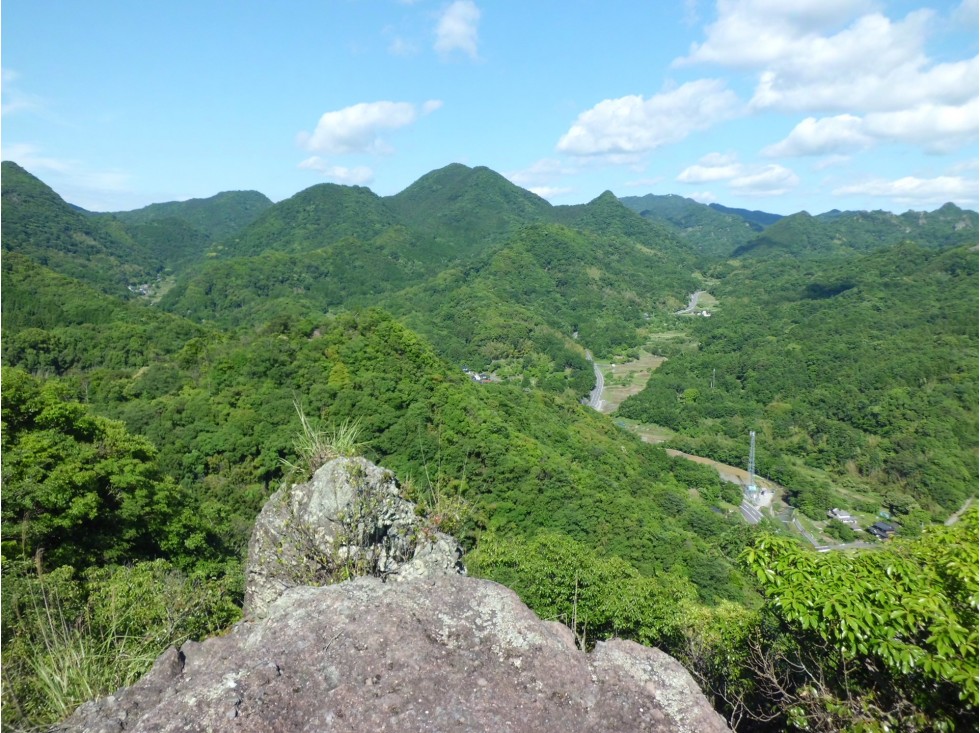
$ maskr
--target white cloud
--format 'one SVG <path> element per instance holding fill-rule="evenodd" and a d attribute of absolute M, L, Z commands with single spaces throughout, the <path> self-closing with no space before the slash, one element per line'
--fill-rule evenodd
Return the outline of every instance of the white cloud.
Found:
<path fill-rule="evenodd" d="M 311 152 L 331 154 L 368 153 L 375 154 L 391 152 L 392 148 L 379 136 L 381 132 L 400 128 L 412 124 L 418 117 L 420 112 L 415 104 L 404 102 L 379 101 L 370 103 L 361 103 L 322 115 L 313 133 L 299 133 L 298 140 L 300 145 Z M 437 100 L 430 100 L 422 105 L 421 114 L 427 114 L 439 108 L 442 103 Z"/>
<path fill-rule="evenodd" d="M 950 167 L 947 172 L 950 173 L 967 173 L 974 177 L 975 177 L 980 169 L 980 158 L 973 158 L 958 162 Z"/>
<path fill-rule="evenodd" d="M 715 203 L 718 200 L 714 193 L 707 191 L 699 191 L 688 194 L 688 197 L 696 201 L 705 204 Z"/>
<path fill-rule="evenodd" d="M 929 10 L 912 12 L 903 20 L 895 23 L 880 14 L 871 14 L 858 19 L 853 25 L 831 37 L 814 36 L 795 39 L 792 53 L 771 63 L 761 75 L 752 103 L 754 107 L 793 110 L 888 111 L 925 103 L 958 104 L 976 95 L 979 82 L 976 58 L 932 65 L 924 52 L 927 30 L 934 14 Z"/>
<path fill-rule="evenodd" d="M 862 118 L 847 114 L 821 119 L 810 117 L 799 123 L 784 140 L 764 148 L 762 154 L 771 157 L 789 156 L 828 155 L 852 152 L 867 148 L 878 142 L 899 142 L 919 146 L 930 152 L 949 152 L 974 141 L 980 128 L 980 101 L 976 97 L 965 104 L 957 106 L 925 104 L 898 111 L 871 113 Z"/>
<path fill-rule="evenodd" d="M 706 28 L 707 38 L 702 44 L 692 43 L 689 56 L 674 60 L 677 66 L 695 63 L 713 63 L 740 68 L 757 68 L 783 58 L 792 53 L 794 41 L 800 37 L 839 27 L 857 14 L 872 9 L 870 0 L 796 0 L 790 3 L 783 0 L 718 0 L 718 19 Z"/>
<path fill-rule="evenodd" d="M 625 181 L 623 185 L 630 188 L 643 188 L 652 187 L 661 183 L 665 180 L 663 176 L 656 176 L 658 177 L 636 179 Z"/>
<path fill-rule="evenodd" d="M 718 0 L 718 20 L 706 29 L 706 41 L 692 46 L 689 56 L 674 61 L 675 65 L 709 62 L 759 72 L 759 80 L 751 104 L 754 109 L 771 108 L 781 110 L 860 114 L 901 110 L 920 105 L 958 106 L 975 97 L 980 81 L 977 57 L 937 64 L 925 54 L 925 43 L 936 16 L 932 10 L 918 10 L 895 22 L 872 9 L 871 3 L 860 0 L 744 0 Z"/>
<path fill-rule="evenodd" d="M 64 199 L 92 211 L 119 210 L 120 194 L 132 194 L 132 175 L 119 170 L 107 169 L 101 170 L 90 168 L 83 162 L 75 159 L 47 156 L 36 146 L 25 142 L 3 145 L 2 156 L 4 160 L 11 160 L 37 176 L 44 178 L 46 183 L 56 189 Z"/>
<path fill-rule="evenodd" d="M 14 113 L 38 109 L 42 106 L 41 97 L 22 91 L 17 82 L 20 76 L 16 71 L 9 69 L 3 69 L 0 75 L 0 98 L 2 98 L 2 105 L 0 105 L 0 114 L 6 115 Z"/>
<path fill-rule="evenodd" d="M 964 144 L 975 141 L 980 127 L 980 100 L 975 98 L 967 103 L 959 106 L 924 104 L 913 108 L 891 112 L 869 114 L 865 119 L 865 126 L 869 134 L 881 139 L 904 142 L 920 146 L 931 152 L 948 152 Z"/>
<path fill-rule="evenodd" d="M 953 21 L 958 24 L 963 26 L 975 28 L 980 20 L 980 2 L 977 0 L 963 0 L 953 13 Z"/>
<path fill-rule="evenodd" d="M 557 145 L 558 151 L 575 155 L 637 155 L 682 140 L 693 131 L 706 129 L 719 122 L 737 116 L 741 110 L 737 97 L 722 81 L 705 79 L 687 83 L 676 88 L 645 99 L 638 95 L 605 100 L 579 115 L 572 127 L 562 136 Z"/>
<path fill-rule="evenodd" d="M 927 205 L 939 205 L 951 201 L 960 205 L 975 206 L 978 195 L 978 183 L 976 178 L 965 178 L 958 176 L 941 176 L 927 179 L 908 176 L 895 180 L 875 179 L 860 183 L 840 187 L 833 190 L 834 195 L 853 195 L 889 198 L 904 204 Z"/>
<path fill-rule="evenodd" d="M 687 183 L 696 183 L 711 182 L 731 179 L 739 175 L 744 167 L 738 163 L 734 155 L 717 153 L 711 153 L 701 158 L 697 164 L 687 167 L 676 177 L 677 181 Z"/>
<path fill-rule="evenodd" d="M 763 166 L 742 164 L 738 162 L 736 156 L 731 154 L 712 153 L 701 158 L 697 164 L 685 168 L 677 177 L 676 181 L 692 184 L 718 182 L 725 181 L 733 192 L 744 195 L 780 195 L 799 185 L 799 178 L 793 171 L 778 164 L 770 164 Z M 712 195 L 706 192 L 701 193 Z"/>
<path fill-rule="evenodd" d="M 23 143 L 17 143 L 2 146 L 2 156 L 4 160 L 12 160 L 26 169 L 34 171 L 46 171 L 60 173 L 68 173 L 77 166 L 77 162 L 64 159 L 42 155 L 40 149 L 35 145 Z"/>
<path fill-rule="evenodd" d="M 482 13 L 473 0 L 457 0 L 448 6 L 441 16 L 437 25 L 436 32 L 435 50 L 444 57 L 448 56 L 454 51 L 460 50 L 473 58 L 477 58 L 478 31 L 477 26 Z"/>
<path fill-rule="evenodd" d="M 835 166 L 847 164 L 852 160 L 851 156 L 845 155 L 835 154 L 824 157 L 813 165 L 814 170 L 824 170 Z"/>
<path fill-rule="evenodd" d="M 747 172 L 730 180 L 729 185 L 732 190 L 737 193 L 747 195 L 770 196 L 781 195 L 796 187 L 799 183 L 799 178 L 793 171 L 778 164 L 769 164 L 761 169 Z"/>
<path fill-rule="evenodd" d="M 700 15 L 698 7 L 698 0 L 684 0 L 683 5 L 683 14 L 682 18 L 685 25 L 689 26 L 693 26 L 697 24 L 700 18 Z"/>
<path fill-rule="evenodd" d="M 367 185 L 373 180 L 374 176 L 373 170 L 366 166 L 344 167 L 346 166 L 331 165 L 325 160 L 317 156 L 313 156 L 301 162 L 297 167 L 305 169 L 314 170 L 323 173 L 325 177 L 334 182 L 349 185 Z"/>
<path fill-rule="evenodd" d="M 762 154 L 771 157 L 788 156 L 827 155 L 853 151 L 865 148 L 872 144 L 873 140 L 864 130 L 864 122 L 860 117 L 846 114 L 833 117 L 818 119 L 811 117 L 805 119 L 796 126 L 785 139 L 763 149 Z"/>
<path fill-rule="evenodd" d="M 540 186 L 544 187 L 555 178 L 575 174 L 578 170 L 558 159 L 546 158 L 537 161 L 524 169 L 509 172 L 504 175 L 512 182 L 523 187 Z"/>
<path fill-rule="evenodd" d="M 419 49 L 415 44 L 396 35 L 390 42 L 388 46 L 388 52 L 393 55 L 397 56 L 408 57 L 416 55 Z"/>
<path fill-rule="evenodd" d="M 51 173 L 60 175 L 70 186 L 79 189 L 90 189 L 100 192 L 123 192 L 129 190 L 131 178 L 129 174 L 116 170 L 92 170 L 78 160 L 43 156 L 35 145 L 18 143 L 3 146 L 3 158 L 8 159 L 35 173 Z"/>
<path fill-rule="evenodd" d="M 569 187 L 538 186 L 527 189 L 537 195 L 543 198 L 548 199 L 559 197 L 566 194 L 570 193 L 574 190 Z"/>

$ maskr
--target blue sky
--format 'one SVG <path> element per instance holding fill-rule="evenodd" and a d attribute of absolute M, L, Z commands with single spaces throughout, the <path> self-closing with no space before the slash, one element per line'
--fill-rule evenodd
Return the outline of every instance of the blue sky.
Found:
<path fill-rule="evenodd" d="M 487 166 L 558 204 L 586 202 L 608 189 L 620 196 L 675 193 L 702 201 L 783 213 L 840 209 L 932 210 L 947 201 L 978 208 L 978 0 L 942 2 L 879 2 L 872 0 L 647 0 L 285 0 L 276 3 L 245 0 L 84 0 L 4 0 L 2 7 L 2 157 L 20 163 L 71 202 L 92 210 L 126 210 L 157 202 L 209 196 L 224 190 L 256 189 L 278 201 L 321 181 L 365 185 L 382 195 L 397 193 L 428 171 L 453 162 Z"/>

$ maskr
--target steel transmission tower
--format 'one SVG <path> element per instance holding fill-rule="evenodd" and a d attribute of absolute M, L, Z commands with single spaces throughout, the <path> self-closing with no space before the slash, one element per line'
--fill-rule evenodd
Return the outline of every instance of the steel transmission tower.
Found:
<path fill-rule="evenodd" d="M 750 449 L 748 466 L 749 482 L 747 488 L 751 495 L 756 492 L 757 488 L 755 484 L 755 445 L 756 435 L 755 431 L 750 431 Z"/>

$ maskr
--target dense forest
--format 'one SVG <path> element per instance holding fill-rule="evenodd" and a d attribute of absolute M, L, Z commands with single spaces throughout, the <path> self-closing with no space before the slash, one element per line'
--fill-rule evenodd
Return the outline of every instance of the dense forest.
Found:
<path fill-rule="evenodd" d="M 252 191 L 107 214 L 80 211 L 14 163 L 2 163 L 3 725 L 14 730 L 55 722 L 83 700 L 135 680 L 166 645 L 219 632 L 239 618 L 244 549 L 258 510 L 301 461 L 304 419 L 328 436 L 344 430 L 360 453 L 394 471 L 412 498 L 464 541 L 470 570 L 513 587 L 539 614 L 569 622 L 583 646 L 612 634 L 659 646 L 682 660 L 738 730 L 949 729 L 976 726 L 976 511 L 947 528 L 941 522 L 977 492 L 976 214 L 948 206 L 931 214 L 840 213 L 775 218 L 737 210 L 676 208 L 658 220 L 654 200 L 639 214 L 607 192 L 584 206 L 554 207 L 488 169 L 454 165 L 428 174 L 396 196 L 380 197 L 365 188 L 323 184 L 276 204 Z M 626 359 L 664 330 L 681 334 L 689 346 L 674 349 L 643 391 L 623 403 L 620 416 L 671 428 L 673 447 L 742 465 L 748 429 L 760 432 L 759 466 L 787 487 L 789 501 L 807 515 L 857 503 L 895 513 L 906 536 L 878 549 L 815 555 L 773 520 L 748 526 L 737 511 L 742 491 L 706 466 L 672 456 L 579 402 L 595 386 L 589 352 L 606 359 Z M 709 288 L 720 304 L 710 319 L 675 316 L 690 292 Z M 824 589 L 818 603 L 803 590 L 817 578 Z M 478 384 L 462 368 L 491 373 Z"/>

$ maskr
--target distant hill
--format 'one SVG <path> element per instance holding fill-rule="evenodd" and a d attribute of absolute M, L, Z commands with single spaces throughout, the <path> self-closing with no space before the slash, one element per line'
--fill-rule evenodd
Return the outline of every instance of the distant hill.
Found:
<path fill-rule="evenodd" d="M 222 257 L 252 256 L 271 251 L 287 253 L 310 252 L 349 237 L 367 241 L 398 223 L 381 198 L 368 188 L 325 183 L 310 187 L 283 201 L 266 208 L 254 221 L 234 237 L 224 242 L 216 252 Z"/>
<path fill-rule="evenodd" d="M 697 285 L 690 273 L 697 269 L 698 256 L 670 231 L 631 212 L 609 192 L 581 206 L 555 207 L 488 169 L 453 165 L 428 174 L 395 197 L 380 198 L 364 188 L 318 185 L 268 209 L 236 238 L 225 243 L 218 257 L 180 279 L 161 302 L 161 307 L 178 314 L 228 327 L 280 318 L 297 318 L 340 307 L 363 307 L 378 303 L 398 314 L 452 360 L 485 369 L 491 362 L 538 359 L 542 383 L 583 394 L 592 387 L 592 370 L 571 338 L 578 331 L 584 346 L 603 355 L 614 348 L 639 346 L 638 328 L 652 312 L 674 310 Z"/>
<path fill-rule="evenodd" d="M 268 250 L 256 255 L 213 259 L 180 279 L 160 301 L 161 308 L 200 321 L 209 321 L 227 328 L 260 323 L 276 318 L 302 318 L 340 306 L 355 307 L 374 305 L 382 295 L 413 285 L 435 273 L 435 269 L 411 258 L 411 241 L 402 228 L 394 227 L 367 241 L 350 237 L 311 251 L 294 253 Z"/>
<path fill-rule="evenodd" d="M 104 291 L 120 295 L 127 295 L 127 285 L 147 281 L 164 266 L 160 259 L 136 241 L 119 221 L 91 216 L 68 204 L 47 185 L 13 162 L 4 161 L 0 169 L 2 198 L 3 251 L 21 253 L 54 271 L 93 285 Z"/>
<path fill-rule="evenodd" d="M 727 207 L 716 203 L 712 203 L 707 206 L 712 209 L 719 212 L 736 216 L 755 226 L 762 228 L 768 227 L 783 218 L 782 215 L 755 210 L 751 210 Z"/>
<path fill-rule="evenodd" d="M 151 363 L 159 355 L 173 353 L 189 340 L 204 334 L 203 329 L 136 299 L 125 300 L 55 271 L 18 252 L 6 252 L 2 261 L 3 288 L 0 292 L 3 316 L 2 352 L 4 364 L 19 364 L 34 373 L 50 375 L 85 369 L 121 369 L 129 373 L 136 367 Z"/>
<path fill-rule="evenodd" d="M 958 208 L 950 203 L 933 212 L 907 212 L 901 215 L 880 211 L 828 212 L 815 217 L 803 212 L 782 218 L 753 239 L 738 248 L 732 253 L 735 257 L 779 254 L 808 257 L 871 251 L 906 241 L 914 242 L 928 248 L 945 248 L 978 241 L 978 213 Z"/>
<path fill-rule="evenodd" d="M 519 230 L 489 257 L 466 268 L 452 268 L 419 286 L 393 295 L 384 302 L 387 308 L 404 317 L 409 326 L 426 336 L 449 358 L 482 368 L 495 361 L 524 363 L 543 382 L 560 391 L 567 387 L 582 396 L 592 387 L 592 371 L 578 348 L 570 348 L 572 334 L 578 334 L 580 344 L 602 355 L 641 344 L 638 330 L 653 312 L 671 310 L 698 285 L 690 273 L 690 258 L 672 259 L 666 254 L 680 245 L 672 235 L 663 232 L 663 248 L 648 239 L 642 243 L 630 237 L 552 224 L 531 224 Z"/>
<path fill-rule="evenodd" d="M 766 475 L 790 488 L 797 506 L 822 519 L 827 509 L 847 499 L 807 472 L 816 467 L 836 475 L 834 485 L 869 486 L 878 494 L 890 489 L 938 515 L 952 510 L 977 490 L 977 261 L 974 238 L 970 245 L 940 249 L 905 241 L 862 252 L 819 258 L 775 256 L 760 250 L 732 265 L 713 292 L 725 305 L 712 318 L 693 322 L 700 349 L 672 357 L 653 375 L 642 393 L 627 399 L 618 409 L 623 416 L 668 426 L 686 435 L 675 447 L 728 462 L 743 462 L 747 425 L 766 436 L 758 460 Z M 797 243 L 824 246 L 819 220 L 804 213 L 783 219 L 766 231 Z"/>
<path fill-rule="evenodd" d="M 219 241 L 235 234 L 252 222 L 264 211 L 274 204 L 264 195 L 256 191 L 227 191 L 208 198 L 152 204 L 140 209 L 110 214 L 128 224 L 145 224 L 170 219 L 176 219 L 205 234 L 213 241 Z"/>
<path fill-rule="evenodd" d="M 213 243 L 207 233 L 178 218 L 164 218 L 143 223 L 123 223 L 122 228 L 147 254 L 160 263 L 161 268 L 170 273 L 179 273 L 198 264 L 206 258 Z"/>
<path fill-rule="evenodd" d="M 447 261 L 470 256 L 503 239 L 521 225 L 551 219 L 553 209 L 547 201 L 520 187 L 486 167 L 471 168 L 461 164 L 451 164 L 423 176 L 398 194 L 385 198 L 386 203 L 404 225 L 419 233 L 428 241 L 433 253 Z"/>
<path fill-rule="evenodd" d="M 684 267 L 695 267 L 698 256 L 666 227 L 661 223 L 639 216 L 611 193 L 607 191 L 586 204 L 555 207 L 553 217 L 560 223 L 573 228 L 591 231 L 598 234 L 622 236 L 650 249 L 650 253 L 664 259 L 669 259 Z"/>
<path fill-rule="evenodd" d="M 904 239 L 917 242 L 926 247 L 941 248 L 963 244 L 976 240 L 978 235 L 978 213 L 962 209 L 951 202 L 932 212 L 910 211 L 897 215 L 884 211 L 833 211 L 818 215 L 816 219 L 835 232 L 835 238 L 847 243 L 855 249 L 870 249 Z"/>
<path fill-rule="evenodd" d="M 619 198 L 623 205 L 638 213 L 646 219 L 663 225 L 688 242 L 699 252 L 710 257 L 725 258 L 734 250 L 748 241 L 765 227 L 761 224 L 749 221 L 735 213 L 727 213 L 718 209 L 678 195 L 660 195 L 648 194 L 641 197 L 625 197 Z"/>

